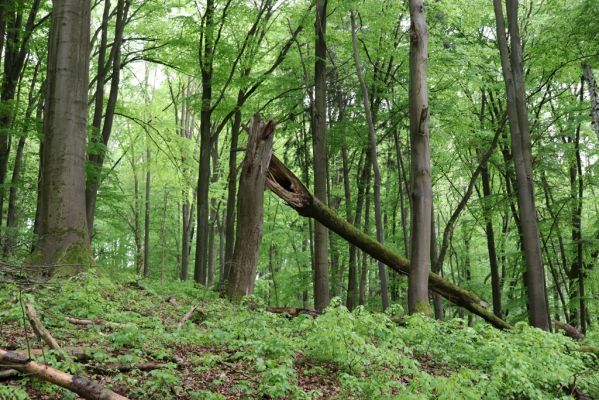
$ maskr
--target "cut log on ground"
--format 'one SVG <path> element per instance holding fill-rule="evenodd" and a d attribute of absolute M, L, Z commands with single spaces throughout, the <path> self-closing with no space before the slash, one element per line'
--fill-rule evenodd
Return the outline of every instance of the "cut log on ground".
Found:
<path fill-rule="evenodd" d="M 312 218 L 319 222 L 377 260 L 382 262 L 394 270 L 404 275 L 409 275 L 410 262 L 356 228 L 314 197 L 297 177 L 277 158 L 273 154 L 269 167 L 266 183 L 267 187 L 301 215 L 307 217 Z M 430 289 L 444 297 L 451 302 L 466 309 L 500 329 L 510 329 L 511 325 L 486 308 L 488 304 L 477 295 L 454 284 L 434 273 L 429 272 L 429 283 Z"/>
<path fill-rule="evenodd" d="M 44 326 L 38 318 L 36 311 L 31 303 L 26 303 L 25 308 L 25 312 L 30 323 L 36 335 L 41 339 L 51 348 L 57 350 L 61 350 L 60 346 L 50 333 Z"/>
<path fill-rule="evenodd" d="M 73 392 L 86 399 L 95 400 L 127 400 L 127 398 L 116 393 L 106 388 L 102 385 L 89 379 L 69 374 L 40 363 L 30 360 L 26 357 L 13 352 L 0 349 L 0 362 L 9 366 L 13 369 L 26 373 L 33 374 L 49 382 L 56 384 Z"/>

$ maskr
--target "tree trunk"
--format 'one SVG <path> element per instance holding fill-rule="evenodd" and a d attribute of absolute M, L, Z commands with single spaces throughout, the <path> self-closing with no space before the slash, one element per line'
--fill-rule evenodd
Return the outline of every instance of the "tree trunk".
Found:
<path fill-rule="evenodd" d="M 275 126 L 272 120 L 264 124 L 258 115 L 254 115 L 250 129 L 248 143 L 241 173 L 237 209 L 237 223 L 235 248 L 228 278 L 226 284 L 226 294 L 233 300 L 238 300 L 247 295 L 252 294 L 256 277 L 260 247 L 262 239 L 263 229 L 264 197 L 265 181 L 272 152 L 274 130 Z"/>
<path fill-rule="evenodd" d="M 438 255 L 437 239 L 434 209 L 432 206 L 431 211 L 432 215 L 431 216 L 431 262 L 433 266 L 432 271 L 437 274 L 442 275 L 442 265 L 436 262 Z M 442 298 L 438 293 L 433 292 L 433 302 L 435 319 L 440 320 L 444 320 L 444 314 Z"/>
<path fill-rule="evenodd" d="M 597 83 L 594 76 L 593 72 L 589 64 L 583 62 L 583 74 L 586 81 L 587 81 L 589 93 L 591 101 L 591 115 L 592 125 L 593 129 L 597 136 L 599 141 L 599 92 L 597 87 Z"/>
<path fill-rule="evenodd" d="M 197 228 L 196 251 L 194 274 L 194 281 L 205 286 L 207 282 L 208 248 L 209 220 L 208 222 L 209 202 L 210 166 L 212 142 L 211 128 L 212 112 L 212 89 L 214 42 L 214 21 L 215 5 L 214 0 L 207 0 L 204 17 L 204 24 L 202 34 L 204 42 L 200 52 L 201 56 L 200 62 L 202 86 L 202 102 L 200 118 L 200 156 L 197 192 Z"/>
<path fill-rule="evenodd" d="M 231 130 L 231 142 L 229 158 L 229 167 L 227 187 L 227 195 L 226 218 L 225 227 L 226 231 L 225 238 L 225 261 L 224 281 L 228 276 L 230 264 L 232 259 L 234 250 L 235 228 L 235 214 L 237 195 L 237 159 L 239 136 L 241 128 L 241 124 L 242 114 L 239 108 L 235 114 Z M 243 96 L 243 91 L 238 92 L 238 104 Z"/>
<path fill-rule="evenodd" d="M 2 41 L 4 49 L 2 82 L 0 88 L 0 220 L 2 226 L 4 198 L 4 186 L 6 179 L 12 136 L 12 126 L 16 111 L 14 101 L 17 87 L 22 76 L 27 55 L 29 51 L 29 45 L 30 39 L 36 26 L 36 17 L 41 4 L 41 0 L 34 0 L 31 5 L 25 26 L 23 26 L 22 9 L 23 5 L 15 1 L 4 1 L 2 7 Z M 83 60 L 81 68 L 90 62 Z"/>
<path fill-rule="evenodd" d="M 410 261 L 396 254 L 386 247 L 368 236 L 340 217 L 311 194 L 297 177 L 280 161 L 273 154 L 268 170 L 266 185 L 270 190 L 285 201 L 302 216 L 315 219 L 377 260 L 381 261 L 394 270 L 404 275 L 408 275 L 410 270 Z M 510 325 L 485 308 L 487 304 L 478 296 L 453 284 L 436 274 L 429 272 L 428 279 L 432 290 L 440 294 L 450 301 L 459 306 L 463 307 L 501 329 L 510 329 Z"/>
<path fill-rule="evenodd" d="M 545 276 L 540 247 L 540 241 L 534 192 L 531 143 L 523 73 L 523 56 L 518 24 L 518 0 L 507 0 L 507 16 L 511 47 L 509 54 L 502 5 L 500 0 L 494 0 L 498 41 L 501 58 L 502 70 L 506 88 L 509 122 L 510 126 L 512 146 L 518 192 L 519 213 L 526 266 L 525 283 L 528 294 L 528 314 L 530 324 L 541 329 L 550 330 L 550 326 L 546 295 Z"/>
<path fill-rule="evenodd" d="M 87 97 L 89 66 L 90 0 L 54 0 L 49 45 L 46 109 L 44 116 L 44 147 L 42 177 L 42 194 L 40 218 L 40 261 L 45 264 L 69 264 L 81 267 L 92 264 L 92 257 L 88 234 L 85 207 L 85 159 L 87 128 Z M 77 268 L 70 268 L 66 273 L 76 272 Z"/>
<path fill-rule="evenodd" d="M 377 143 L 375 128 L 370 107 L 370 101 L 367 87 L 365 82 L 359 57 L 358 42 L 356 31 L 356 24 L 353 10 L 351 13 L 352 39 L 353 54 L 357 75 L 360 85 L 369 133 L 369 140 L 370 160 L 372 164 L 374 179 L 374 197 L 375 219 L 376 235 L 377 239 L 380 243 L 384 243 L 384 235 L 381 205 L 381 176 L 378 162 L 376 145 Z M 387 309 L 389 304 L 388 295 L 387 279 L 385 267 L 383 263 L 379 261 L 378 265 L 379 269 L 379 277 L 381 293 L 381 298 L 383 311 Z"/>
<path fill-rule="evenodd" d="M 348 284 L 346 306 L 351 312 L 356 304 L 357 296 L 357 250 L 355 246 L 351 245 L 349 246 L 348 277 Z M 343 173 L 344 189 L 344 193 L 346 209 L 346 216 L 349 221 L 354 221 L 352 210 L 351 192 L 349 170 L 349 159 L 347 146 L 343 146 L 342 151 Z M 356 215 L 361 213 L 361 204 L 356 210 Z"/>
<path fill-rule="evenodd" d="M 106 155 L 108 143 L 111 135 L 118 97 L 120 82 L 121 60 L 121 48 L 125 26 L 128 20 L 128 12 L 132 0 L 118 0 L 115 31 L 115 35 L 111 49 L 112 69 L 110 89 L 106 110 L 103 114 L 103 92 L 106 72 L 104 62 L 104 57 L 99 57 L 98 76 L 96 95 L 96 102 L 94 114 L 94 124 L 91 140 L 92 150 L 89 155 L 90 174 L 86 183 L 86 212 L 89 235 L 91 239 L 94 231 L 94 223 L 98 191 L 102 180 L 102 169 Z M 100 48 L 100 56 L 105 55 L 106 49 Z M 104 122 L 101 128 L 101 116 L 104 115 Z M 99 78 L 102 71 L 102 79 Z"/>
<path fill-rule="evenodd" d="M 146 155 L 145 166 L 146 170 L 145 191 L 145 207 L 144 230 L 144 251 L 143 274 L 144 277 L 149 277 L 150 244 L 150 218 L 151 196 L 151 173 L 150 169 L 151 155 L 151 151 L 149 147 L 146 150 Z"/>
<path fill-rule="evenodd" d="M 316 32 L 315 55 L 315 91 L 313 113 L 313 134 L 314 172 L 314 187 L 315 195 L 318 199 L 326 204 L 327 196 L 327 158 L 326 135 L 326 60 L 327 54 L 326 35 L 327 13 L 327 0 L 317 0 L 316 7 L 316 17 L 315 28 Z M 322 311 L 329 305 L 328 249 L 328 233 L 326 227 L 317 222 L 315 226 L 314 242 L 314 306 L 317 311 Z"/>
<path fill-rule="evenodd" d="M 408 309 L 411 314 L 418 312 L 430 315 L 430 308 L 428 302 L 428 276 L 430 264 L 430 253 L 432 202 L 432 189 L 429 140 L 429 120 L 427 74 L 428 52 L 428 37 L 423 0 L 409 0 L 411 22 L 410 35 L 410 78 L 409 101 L 411 153 L 411 178 L 412 186 L 411 190 L 412 206 L 411 231 L 411 264 L 408 281 Z"/>

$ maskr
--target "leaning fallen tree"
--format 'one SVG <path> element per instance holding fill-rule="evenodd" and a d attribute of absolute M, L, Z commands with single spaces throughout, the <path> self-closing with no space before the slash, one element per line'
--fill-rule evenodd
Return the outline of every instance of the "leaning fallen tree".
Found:
<path fill-rule="evenodd" d="M 322 224 L 377 260 L 382 262 L 394 270 L 404 275 L 409 275 L 410 261 L 398 255 L 390 249 L 359 230 L 313 196 L 298 178 L 277 158 L 273 155 L 270 162 L 266 182 L 267 187 L 302 216 L 312 218 Z M 494 326 L 501 329 L 510 329 L 511 325 L 486 308 L 488 304 L 477 295 L 450 282 L 437 274 L 429 272 L 429 286 L 431 290 L 441 295 L 454 304 L 464 308 L 486 320 Z"/>

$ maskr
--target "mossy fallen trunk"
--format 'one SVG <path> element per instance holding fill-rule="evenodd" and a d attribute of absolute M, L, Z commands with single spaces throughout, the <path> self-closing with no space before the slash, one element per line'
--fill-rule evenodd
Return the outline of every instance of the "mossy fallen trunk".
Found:
<path fill-rule="evenodd" d="M 408 275 L 410 264 L 409 260 L 398 255 L 390 249 L 359 230 L 313 196 L 298 178 L 277 158 L 273 154 L 269 167 L 266 183 L 267 187 L 301 215 L 307 217 L 312 218 L 319 222 L 377 260 L 382 262 L 394 270 L 404 275 Z M 511 325 L 498 317 L 491 311 L 486 308 L 488 304 L 477 295 L 448 281 L 437 274 L 429 272 L 429 283 L 430 289 L 441 295 L 454 304 L 464 308 L 486 320 L 494 326 L 501 329 L 510 329 Z"/>

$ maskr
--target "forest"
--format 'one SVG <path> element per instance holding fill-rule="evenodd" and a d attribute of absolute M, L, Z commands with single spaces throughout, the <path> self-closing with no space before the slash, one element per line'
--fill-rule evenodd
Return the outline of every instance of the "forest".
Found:
<path fill-rule="evenodd" d="M 0 400 L 30 399 L 599 399 L 599 0 L 0 0 Z"/>

